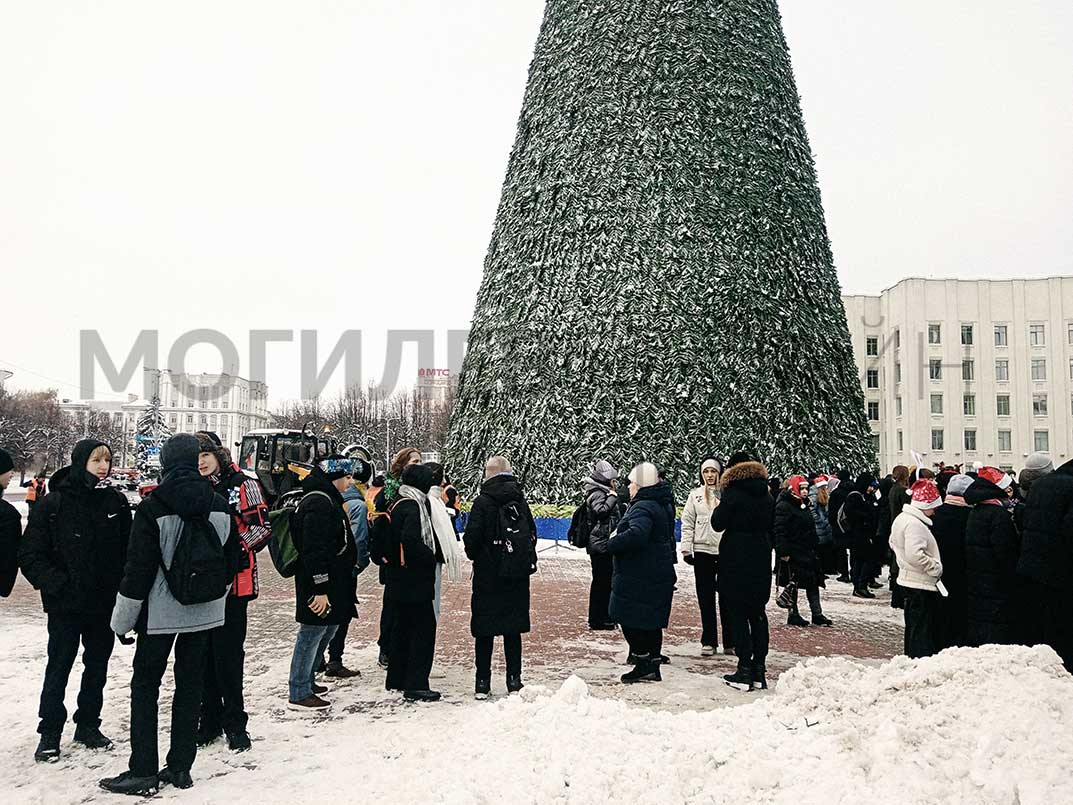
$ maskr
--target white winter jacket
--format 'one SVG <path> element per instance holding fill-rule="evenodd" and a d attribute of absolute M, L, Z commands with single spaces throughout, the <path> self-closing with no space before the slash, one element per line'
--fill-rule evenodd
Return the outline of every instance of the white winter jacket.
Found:
<path fill-rule="evenodd" d="M 711 517 L 714 506 L 709 506 L 705 496 L 705 487 L 699 487 L 689 492 L 681 517 L 681 550 L 683 554 L 701 553 L 718 555 L 722 533 L 712 530 Z M 713 489 L 711 493 L 714 502 L 718 506 L 718 493 Z"/>
<path fill-rule="evenodd" d="M 899 570 L 897 583 L 904 587 L 932 591 L 936 590 L 936 584 L 943 572 L 938 545 L 930 529 L 932 521 L 924 515 L 922 511 L 909 504 L 904 504 L 901 512 L 893 522 L 889 544 L 896 557 Z"/>

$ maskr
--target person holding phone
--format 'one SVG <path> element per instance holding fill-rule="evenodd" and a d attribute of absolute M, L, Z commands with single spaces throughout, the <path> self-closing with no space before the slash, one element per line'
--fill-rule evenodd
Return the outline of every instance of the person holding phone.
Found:
<path fill-rule="evenodd" d="M 355 592 L 353 570 L 356 560 L 356 549 L 342 495 L 352 483 L 352 462 L 344 456 L 333 455 L 318 462 L 301 484 L 305 493 L 292 517 L 292 530 L 300 564 L 295 575 L 296 603 L 296 621 L 300 624 L 290 667 L 288 709 L 303 712 L 326 710 L 332 705 L 321 697 L 328 689 L 315 683 L 315 668 L 340 624 L 352 616 L 355 604 Z"/>

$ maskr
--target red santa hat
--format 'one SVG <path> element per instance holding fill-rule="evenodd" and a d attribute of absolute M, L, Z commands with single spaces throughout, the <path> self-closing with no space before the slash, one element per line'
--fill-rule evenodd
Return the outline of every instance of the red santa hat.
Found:
<path fill-rule="evenodd" d="M 816 477 L 813 482 L 814 486 L 818 488 L 827 487 L 829 482 L 829 476 L 821 474 Z"/>
<path fill-rule="evenodd" d="M 929 510 L 938 508 L 942 503 L 937 485 L 932 479 L 922 479 L 915 482 L 910 489 L 911 495 L 911 505 L 915 508 L 923 510 Z"/>
<path fill-rule="evenodd" d="M 808 480 L 805 476 L 798 474 L 790 477 L 787 482 L 787 487 L 795 496 L 802 497 L 801 485 L 805 485 L 807 493 Z"/>
<path fill-rule="evenodd" d="M 1012 478 L 1006 473 L 994 467 L 987 466 L 982 468 L 978 473 L 978 477 L 988 481 L 994 484 L 1000 489 L 1005 489 L 1012 483 Z"/>

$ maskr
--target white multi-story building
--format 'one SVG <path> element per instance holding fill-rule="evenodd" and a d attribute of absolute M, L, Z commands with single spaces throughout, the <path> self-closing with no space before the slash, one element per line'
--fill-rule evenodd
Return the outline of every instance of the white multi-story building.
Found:
<path fill-rule="evenodd" d="M 1050 452 L 1058 466 L 1073 454 L 1073 276 L 1042 279 L 980 280 L 905 279 L 877 296 L 853 295 L 842 297 L 881 468 L 887 472 L 892 465 L 913 463 L 911 450 L 921 454 L 927 464 L 982 464 L 1020 470 L 1027 454 L 1039 450 Z"/>
<path fill-rule="evenodd" d="M 269 419 L 266 384 L 234 376 L 211 374 L 187 374 L 146 368 L 149 397 L 159 396 L 162 411 L 172 433 L 205 430 L 216 432 L 225 446 L 232 447 L 250 430 L 267 427 Z"/>

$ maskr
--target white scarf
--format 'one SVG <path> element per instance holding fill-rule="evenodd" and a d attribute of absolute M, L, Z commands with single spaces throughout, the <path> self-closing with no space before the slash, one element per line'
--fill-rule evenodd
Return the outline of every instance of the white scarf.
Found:
<path fill-rule="evenodd" d="M 437 540 L 445 559 L 446 564 L 447 580 L 454 582 L 458 582 L 462 580 L 461 556 L 454 530 L 445 504 L 442 498 L 442 487 L 432 486 L 428 494 L 428 498 L 432 515 L 432 522 Z"/>
<path fill-rule="evenodd" d="M 404 484 L 399 487 L 398 492 L 400 498 L 407 498 L 417 502 L 420 514 L 422 539 L 426 547 L 435 553 L 436 545 L 431 519 L 428 508 L 425 504 L 428 499 L 427 495 L 414 487 Z"/>

